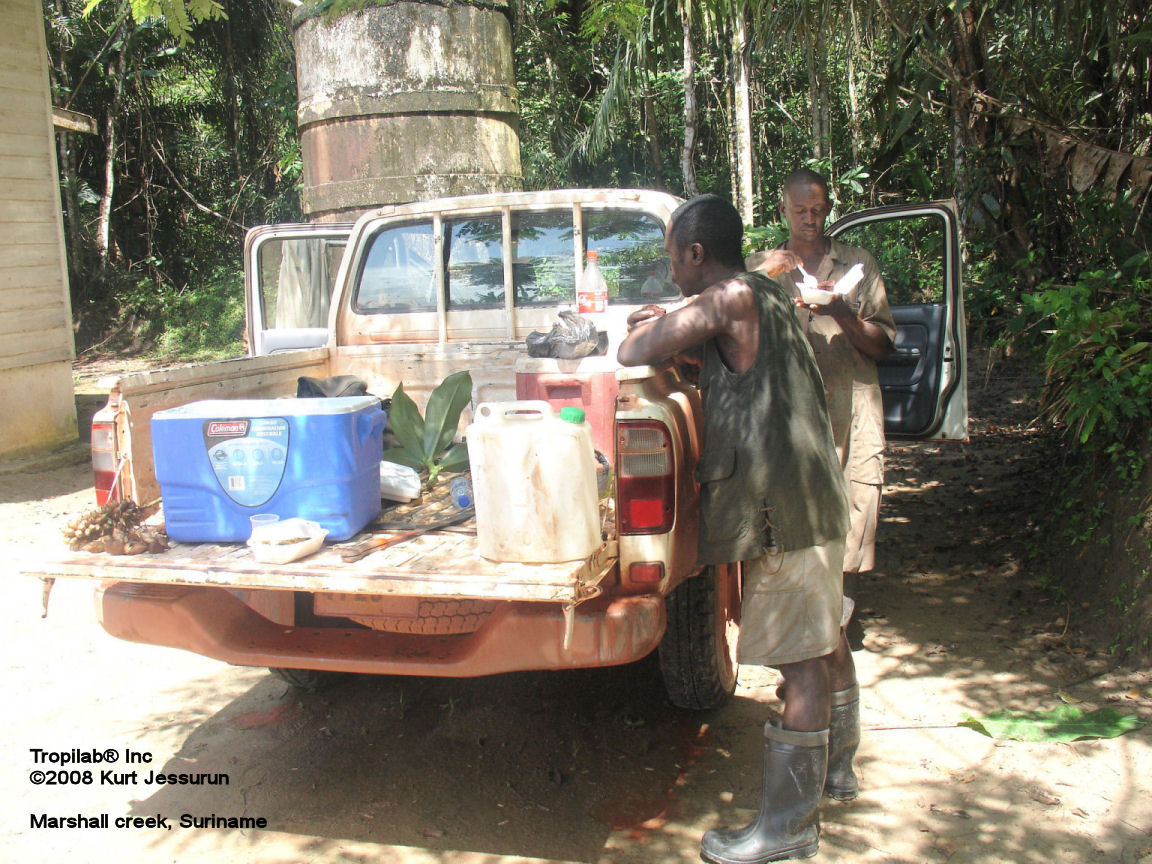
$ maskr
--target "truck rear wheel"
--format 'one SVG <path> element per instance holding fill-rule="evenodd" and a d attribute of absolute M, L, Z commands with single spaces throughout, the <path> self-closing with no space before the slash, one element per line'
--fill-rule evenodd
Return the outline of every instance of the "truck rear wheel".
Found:
<path fill-rule="evenodd" d="M 720 565 L 706 568 L 699 574 L 684 581 L 666 598 L 667 628 L 658 650 L 663 681 L 670 700 L 678 707 L 699 710 L 715 708 L 725 703 L 735 691 L 738 667 L 735 657 L 740 605 L 740 565 Z"/>

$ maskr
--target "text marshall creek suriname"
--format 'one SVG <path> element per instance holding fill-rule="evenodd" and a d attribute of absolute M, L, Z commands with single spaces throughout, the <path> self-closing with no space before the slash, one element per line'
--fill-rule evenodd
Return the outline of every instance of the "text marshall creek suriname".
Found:
<path fill-rule="evenodd" d="M 30 814 L 30 828 L 35 829 L 98 829 L 121 828 L 160 828 L 169 830 L 173 827 L 166 816 L 144 817 L 121 816 L 111 819 L 107 813 L 91 815 L 78 814 L 65 816 L 42 814 Z M 213 813 L 199 816 L 183 813 L 176 824 L 181 828 L 252 829 L 265 829 L 268 823 L 266 817 L 228 816 Z"/>

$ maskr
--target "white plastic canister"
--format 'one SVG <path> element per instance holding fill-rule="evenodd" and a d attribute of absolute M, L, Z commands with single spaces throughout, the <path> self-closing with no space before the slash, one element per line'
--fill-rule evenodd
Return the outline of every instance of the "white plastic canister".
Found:
<path fill-rule="evenodd" d="M 576 412 L 577 423 L 560 418 L 546 401 L 518 401 L 480 404 L 466 433 L 474 497 L 479 551 L 483 557 L 500 562 L 548 563 L 584 559 L 598 547 L 601 541 L 592 430 L 578 409 L 565 409 L 566 416 Z"/>

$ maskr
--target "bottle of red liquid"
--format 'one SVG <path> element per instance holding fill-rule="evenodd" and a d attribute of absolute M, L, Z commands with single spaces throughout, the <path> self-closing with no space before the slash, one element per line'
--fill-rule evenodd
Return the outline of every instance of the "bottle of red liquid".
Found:
<path fill-rule="evenodd" d="M 596 250 L 589 250 L 581 279 L 577 289 L 577 311 L 580 315 L 602 313 L 607 312 L 608 298 L 608 290 L 605 278 L 598 264 L 598 254 Z"/>

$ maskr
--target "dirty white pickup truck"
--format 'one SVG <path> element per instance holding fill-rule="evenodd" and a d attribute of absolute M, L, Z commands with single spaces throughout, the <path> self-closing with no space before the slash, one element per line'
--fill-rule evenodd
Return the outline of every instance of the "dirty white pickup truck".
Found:
<path fill-rule="evenodd" d="M 463 197 L 381 208 L 350 224 L 268 226 L 250 231 L 245 249 L 249 358 L 126 375 L 110 383 L 109 403 L 92 422 L 97 495 L 119 494 L 144 503 L 158 498 L 149 420 L 157 411 L 204 399 L 264 399 L 296 395 L 298 377 L 358 376 L 374 396 L 389 397 L 399 384 L 422 406 L 433 388 L 450 373 L 468 369 L 473 382 L 472 406 L 523 398 L 585 409 L 596 446 L 613 466 L 602 544 L 583 561 L 554 564 L 497 563 L 479 556 L 474 530 L 426 533 L 348 564 L 336 544 L 284 566 L 258 563 L 243 544 L 176 543 L 164 553 L 129 556 L 76 552 L 26 570 L 36 576 L 99 579 L 97 606 L 105 630 L 123 639 L 190 650 L 234 664 L 267 666 L 299 684 L 311 671 L 456 676 L 626 664 L 657 650 L 670 699 L 683 707 L 706 708 L 721 704 L 735 688 L 740 569 L 695 566 L 697 486 L 692 478 L 699 450 L 700 404 L 696 390 L 671 367 L 619 369 L 614 359 L 629 313 L 645 303 L 677 303 L 663 251 L 664 229 L 679 200 L 663 193 L 613 190 L 570 190 Z M 953 209 L 947 203 L 876 209 L 839 221 L 832 233 L 874 252 L 882 264 L 899 330 L 895 353 L 882 365 L 887 427 L 891 437 L 963 438 L 967 427 L 959 243 Z M 609 286 L 608 310 L 593 317 L 610 342 L 605 355 L 573 360 L 529 358 L 524 347 L 529 332 L 550 330 L 559 308 L 572 307 L 587 253 L 595 249 Z M 374 533 L 372 523 L 350 543 Z"/>

